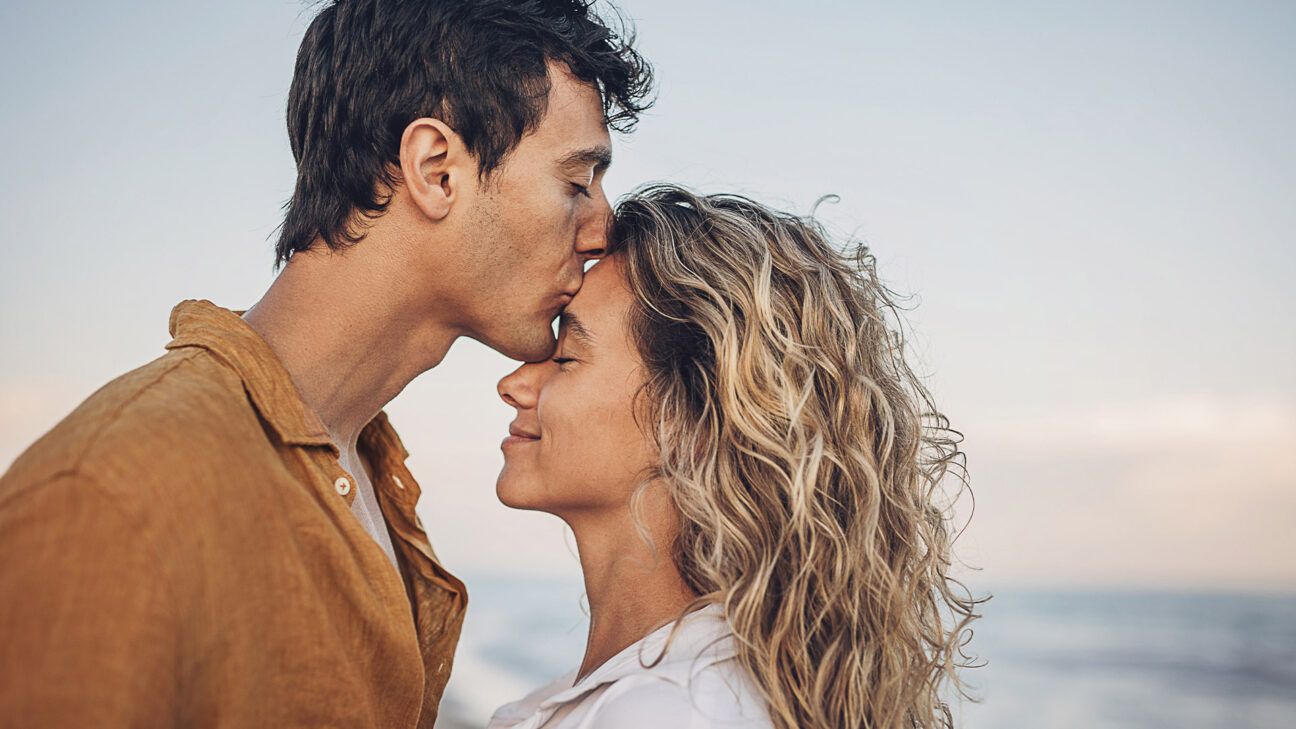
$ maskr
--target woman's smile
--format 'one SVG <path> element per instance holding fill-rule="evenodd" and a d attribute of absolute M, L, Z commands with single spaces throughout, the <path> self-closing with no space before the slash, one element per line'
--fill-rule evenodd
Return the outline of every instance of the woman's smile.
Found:
<path fill-rule="evenodd" d="M 510 425 L 509 430 L 509 435 L 501 442 L 501 450 L 511 445 L 518 445 L 531 442 L 535 442 L 540 440 L 540 436 L 533 432 L 515 423 Z"/>

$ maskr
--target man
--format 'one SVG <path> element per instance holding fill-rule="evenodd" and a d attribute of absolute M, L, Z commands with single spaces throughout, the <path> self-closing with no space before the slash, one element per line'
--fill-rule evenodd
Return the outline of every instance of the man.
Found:
<path fill-rule="evenodd" d="M 276 248 L 284 269 L 266 295 L 242 316 L 204 301 L 184 301 L 172 310 L 166 355 L 107 384 L 22 455 L 0 480 L 0 716 L 6 725 L 50 727 L 432 727 L 449 672 L 467 599 L 463 584 L 437 562 L 415 513 L 419 487 L 403 464 L 406 451 L 381 410 L 410 380 L 439 363 L 456 337 L 472 337 L 520 361 L 547 358 L 554 346 L 551 322 L 581 284 L 584 261 L 602 254 L 610 209 L 600 183 L 610 159 L 608 127 L 628 131 L 646 104 L 651 72 L 637 53 L 579 0 L 342 0 L 325 6 L 306 31 L 289 96 L 288 126 L 299 175 Z"/>

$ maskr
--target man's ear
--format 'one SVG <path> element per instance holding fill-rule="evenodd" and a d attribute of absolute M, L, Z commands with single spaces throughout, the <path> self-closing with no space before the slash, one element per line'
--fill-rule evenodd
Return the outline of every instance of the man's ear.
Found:
<path fill-rule="evenodd" d="M 461 139 L 448 125 L 435 118 L 421 118 L 413 121 L 405 129 L 402 136 L 399 155 L 401 175 L 411 200 L 430 220 L 440 220 L 446 217 L 455 201 L 461 194 L 460 186 L 465 183 L 466 175 L 475 175 L 475 171 L 464 169 L 464 163 L 468 156 Z"/>

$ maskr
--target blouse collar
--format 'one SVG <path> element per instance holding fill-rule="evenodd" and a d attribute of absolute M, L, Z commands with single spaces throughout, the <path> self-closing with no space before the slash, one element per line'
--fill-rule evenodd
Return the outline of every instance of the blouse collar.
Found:
<path fill-rule="evenodd" d="M 525 700 L 501 708 L 496 714 L 497 718 L 521 719 L 537 711 L 549 713 L 566 704 L 574 702 L 600 687 L 635 674 L 646 673 L 683 685 L 696 673 L 718 662 L 733 658 L 736 654 L 735 640 L 721 604 L 711 603 L 655 630 L 616 654 L 574 685 L 577 668 L 552 682 L 551 687 L 565 687 L 533 704 Z M 665 651 L 664 655 L 656 665 L 650 665 Z M 679 627 L 671 634 L 677 623 Z"/>

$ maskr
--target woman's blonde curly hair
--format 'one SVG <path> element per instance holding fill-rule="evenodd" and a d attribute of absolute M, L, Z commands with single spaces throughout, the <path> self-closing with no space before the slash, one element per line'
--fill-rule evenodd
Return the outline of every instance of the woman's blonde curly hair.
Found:
<path fill-rule="evenodd" d="M 962 647 L 978 602 L 950 573 L 952 501 L 941 486 L 949 472 L 966 488 L 960 440 L 905 359 L 903 332 L 892 293 L 878 281 L 873 258 L 862 244 L 842 253 L 815 219 L 780 213 L 739 195 L 699 195 L 678 186 L 659 184 L 637 190 L 618 203 L 609 253 L 621 257 L 634 300 L 629 328 L 645 365 L 645 381 L 635 408 L 661 459 L 634 497 L 636 511 L 647 487 L 667 487 L 682 519 L 671 555 L 700 603 L 721 603 L 739 644 L 739 660 L 756 680 L 780 729 L 952 727 L 952 714 L 942 694 L 949 687 L 968 697 L 957 670 L 968 665 Z"/>

